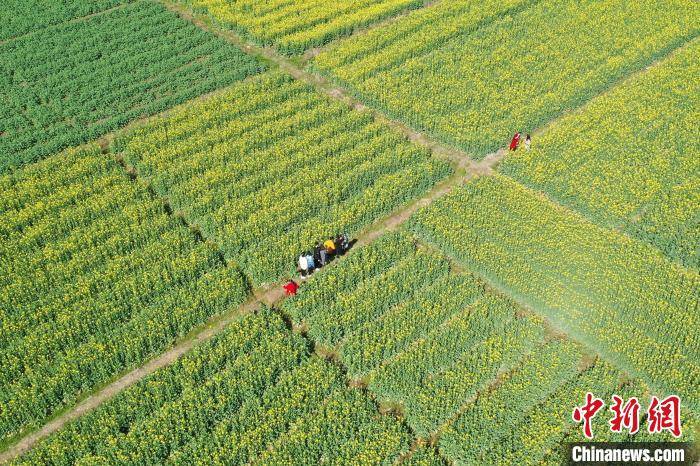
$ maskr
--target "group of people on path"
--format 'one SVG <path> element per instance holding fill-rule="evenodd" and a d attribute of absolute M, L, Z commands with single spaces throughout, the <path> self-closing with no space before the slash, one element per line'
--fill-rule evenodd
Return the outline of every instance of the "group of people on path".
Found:
<path fill-rule="evenodd" d="M 323 242 L 319 241 L 314 249 L 306 252 L 300 255 L 298 261 L 298 270 L 301 275 L 301 279 L 304 280 L 315 271 L 326 265 L 336 257 L 345 253 L 349 247 L 348 238 L 346 234 L 340 234 L 334 238 L 330 237 Z"/>
<path fill-rule="evenodd" d="M 331 237 L 324 241 L 319 241 L 313 250 L 306 251 L 299 256 L 297 263 L 297 270 L 301 276 L 301 280 L 304 280 L 317 270 L 330 263 L 333 259 L 346 253 L 350 247 L 349 240 L 347 234 L 338 234 L 335 238 Z M 295 295 L 299 287 L 297 283 L 291 280 L 283 287 L 287 295 Z"/>
<path fill-rule="evenodd" d="M 513 137 L 509 146 L 509 150 L 512 151 L 518 150 L 517 149 L 520 144 L 522 136 L 521 132 L 517 131 Z M 525 150 L 530 150 L 531 138 L 530 134 L 527 134 L 523 143 Z"/>

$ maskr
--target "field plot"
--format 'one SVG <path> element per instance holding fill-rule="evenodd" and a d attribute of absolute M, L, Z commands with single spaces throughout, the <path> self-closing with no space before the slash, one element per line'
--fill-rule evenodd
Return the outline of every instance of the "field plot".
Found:
<path fill-rule="evenodd" d="M 407 10 L 422 7 L 425 0 L 341 0 L 330 2 L 323 0 L 275 0 L 262 2 L 255 0 L 178 0 L 196 9 L 206 11 L 220 23 L 235 30 L 250 39 L 263 45 L 271 45 L 284 54 L 299 54 L 310 48 L 322 45 L 337 37 L 350 34 L 354 30 Z"/>
<path fill-rule="evenodd" d="M 219 245 L 226 257 L 239 263 L 257 284 L 276 280 L 286 272 L 293 272 L 297 256 L 318 241 L 343 231 L 353 234 L 376 219 L 421 194 L 452 171 L 448 165 L 431 159 L 427 151 L 408 142 L 402 135 L 375 121 L 370 115 L 355 111 L 316 93 L 308 86 L 278 73 L 269 73 L 252 78 L 207 101 L 186 106 L 141 128 L 137 128 L 116 141 L 115 147 L 161 195 L 168 198 L 173 208 L 199 228 L 205 236 Z"/>
<path fill-rule="evenodd" d="M 609 365 L 599 360 L 591 367 L 579 371 L 576 365 L 580 356 L 571 344 L 555 342 L 525 360 L 521 366 L 505 376 L 494 390 L 480 395 L 473 404 L 469 405 L 443 433 L 439 440 L 439 451 L 456 465 L 469 464 L 527 465 L 540 464 L 554 451 L 563 449 L 562 441 L 567 440 L 581 441 L 583 437 L 579 427 L 573 425 L 570 419 L 571 408 L 585 398 L 586 392 L 592 392 L 604 399 L 609 399 L 613 393 L 620 393 L 620 373 Z M 610 430 L 601 419 L 594 434 Z"/>
<path fill-rule="evenodd" d="M 391 115 L 481 157 L 503 146 L 516 130 L 531 131 L 567 110 L 577 107 L 621 78 L 649 63 L 697 35 L 700 5 L 692 0 L 645 0 L 634 2 L 619 0 L 543 0 L 538 2 L 522 0 L 496 1 L 483 2 L 444 2 L 412 13 L 391 24 L 333 45 L 314 60 L 313 67 L 351 89 L 364 101 L 374 105 Z"/>
<path fill-rule="evenodd" d="M 98 15 L 45 28 L 0 44 L 0 98 L 4 104 L 0 119 L 0 171 L 35 160 L 64 148 L 94 139 L 137 118 L 153 114 L 189 99 L 229 84 L 261 69 L 262 65 L 229 44 L 181 19 L 157 3 L 149 1 L 137 1 Z"/>
<path fill-rule="evenodd" d="M 607 359 L 637 375 L 656 389 L 681 394 L 687 406 L 698 409 L 697 387 L 700 382 L 700 340 L 696 332 L 688 331 L 700 327 L 697 296 L 700 291 L 700 275 L 668 260 L 654 248 L 628 237 L 592 224 L 581 216 L 551 202 L 541 195 L 501 175 L 478 180 L 440 200 L 414 217 L 411 227 L 420 237 L 440 247 L 508 293 L 550 319 L 557 326 L 594 348 Z"/>
<path fill-rule="evenodd" d="M 544 329 L 536 319 L 517 316 L 515 304 L 484 289 L 482 284 L 468 274 L 450 272 L 447 262 L 431 250 L 416 247 L 409 235 L 388 235 L 352 254 L 334 269 L 314 277 L 301 294 L 284 302 L 283 309 L 297 325 L 306 328 L 310 337 L 327 352 L 337 355 L 351 378 L 362 380 L 381 401 L 400 405 L 408 423 L 420 436 L 427 437 L 445 423 L 481 388 L 491 382 L 499 372 L 515 365 L 520 358 L 543 340 Z"/>
<path fill-rule="evenodd" d="M 348 388 L 338 368 L 309 353 L 306 340 L 289 332 L 281 318 L 274 312 L 265 309 L 258 314 L 249 314 L 229 326 L 225 332 L 199 347 L 172 365 L 158 371 L 63 430 L 50 437 L 15 464 L 97 464 L 318 464 L 322 460 L 329 464 L 387 464 L 409 448 L 410 436 L 393 417 L 379 414 L 376 407 L 360 390 Z"/>
<path fill-rule="evenodd" d="M 669 256 L 691 267 L 700 268 L 700 215 L 698 207 L 700 203 L 700 133 L 697 127 L 700 115 L 700 41 L 696 40 L 660 64 L 590 103 L 584 111 L 565 118 L 539 137 L 532 149 L 507 158 L 500 171 L 535 189 L 546 192 L 559 202 L 578 210 L 595 222 L 611 228 L 622 228 L 636 237 L 656 246 Z"/>
<path fill-rule="evenodd" d="M 575 343 L 547 334 L 539 318 L 529 316 L 512 301 L 486 288 L 484 284 L 468 273 L 452 271 L 435 250 L 415 244 L 415 239 L 406 233 L 388 235 L 352 253 L 335 267 L 313 277 L 300 295 L 285 301 L 281 309 L 320 346 L 322 352 L 335 355 L 347 369 L 349 377 L 365 384 L 382 404 L 399 409 L 415 433 L 423 439 L 437 438 L 442 457 L 458 463 L 487 464 L 492 457 L 505 464 L 532 464 L 543 458 L 576 427 L 570 422 L 569 411 L 589 389 L 605 397 L 622 385 L 622 373 L 600 360 L 590 357 Z M 427 447 L 418 451 L 408 464 L 442 464 L 440 459 Z"/>
<path fill-rule="evenodd" d="M 246 298 L 247 292 L 241 272 L 233 267 L 224 267 L 218 254 L 204 243 L 195 241 L 195 236 L 176 219 L 166 214 L 162 203 L 129 179 L 122 167 L 95 147 L 70 150 L 0 177 L 0 367 L 0 440 L 5 440 L 23 429 L 36 426 L 58 410 L 73 403 L 81 394 L 92 389 L 128 368 L 139 365 L 212 315 L 238 305 Z"/>
<path fill-rule="evenodd" d="M 137 0 L 6 0 L 3 4 L 3 8 L 0 12 L 0 41 L 11 39 L 38 29 L 95 14 L 105 11 L 123 4 L 132 2 Z"/>
<path fill-rule="evenodd" d="M 400 463 L 409 466 L 446 466 L 447 464 L 434 448 L 428 445 L 421 445 L 405 459 Z"/>

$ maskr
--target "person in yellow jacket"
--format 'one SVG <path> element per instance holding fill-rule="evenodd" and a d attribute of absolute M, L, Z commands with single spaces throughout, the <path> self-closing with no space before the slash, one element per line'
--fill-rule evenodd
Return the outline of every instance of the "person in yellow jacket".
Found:
<path fill-rule="evenodd" d="M 335 255 L 336 250 L 336 246 L 333 240 L 333 238 L 329 238 L 324 242 L 324 246 L 328 255 L 331 256 Z"/>

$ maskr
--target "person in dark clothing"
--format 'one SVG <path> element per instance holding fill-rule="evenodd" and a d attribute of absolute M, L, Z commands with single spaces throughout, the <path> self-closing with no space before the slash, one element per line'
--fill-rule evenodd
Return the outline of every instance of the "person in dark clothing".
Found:
<path fill-rule="evenodd" d="M 320 261 L 321 267 L 325 266 L 329 261 L 330 257 L 326 249 L 322 248 L 320 251 Z"/>
<path fill-rule="evenodd" d="M 316 246 L 313 251 L 313 258 L 317 266 L 319 267 L 322 265 L 321 262 L 321 252 L 324 248 L 321 242 L 318 242 Z"/>
<path fill-rule="evenodd" d="M 336 253 L 337 255 L 341 255 L 345 252 L 343 247 L 342 236 L 341 234 L 337 235 L 334 241 L 336 246 Z"/>
<path fill-rule="evenodd" d="M 344 253 L 347 252 L 349 246 L 348 239 L 346 234 L 339 234 L 336 239 L 335 242 L 337 250 L 337 254 L 340 255 L 346 254 Z"/>

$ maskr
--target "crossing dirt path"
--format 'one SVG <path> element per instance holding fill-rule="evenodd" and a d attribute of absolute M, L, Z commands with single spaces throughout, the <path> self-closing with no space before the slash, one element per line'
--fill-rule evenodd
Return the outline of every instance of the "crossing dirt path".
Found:
<path fill-rule="evenodd" d="M 253 291 L 248 301 L 239 307 L 213 317 L 205 325 L 194 330 L 190 335 L 163 353 L 153 358 L 141 366 L 125 374 L 81 401 L 75 406 L 54 418 L 39 429 L 26 435 L 8 449 L 0 454 L 0 463 L 7 462 L 31 449 L 37 442 L 62 428 L 66 423 L 78 418 L 157 370 L 172 363 L 197 345 L 210 339 L 222 331 L 232 322 L 246 313 L 255 311 L 262 305 L 271 306 L 281 301 L 285 296 L 280 282 Z M 418 209 L 429 204 L 436 199 L 448 193 L 453 188 L 464 181 L 464 169 L 458 169 L 455 174 L 436 186 L 421 198 L 406 205 L 395 212 L 377 221 L 356 237 L 356 246 L 370 243 L 386 232 L 396 230 Z M 339 261 L 335 261 L 327 267 L 332 267 Z"/>
<path fill-rule="evenodd" d="M 428 205 L 474 177 L 491 175 L 507 153 L 505 149 L 489 154 L 478 161 L 462 150 L 442 143 L 421 132 L 388 117 L 381 112 L 368 106 L 322 76 L 309 72 L 269 47 L 261 47 L 246 41 L 235 33 L 215 26 L 206 16 L 193 13 L 184 6 L 169 0 L 161 0 L 165 6 L 199 27 L 226 39 L 248 53 L 279 67 L 282 71 L 312 86 L 319 91 L 346 104 L 357 111 L 369 112 L 378 120 L 402 133 L 411 141 L 430 150 L 435 157 L 449 161 L 455 170 L 455 174 L 435 186 L 423 196 L 371 225 L 357 236 L 357 246 L 370 243 L 384 234 L 397 229 L 412 216 L 415 211 Z M 32 448 L 39 441 L 62 428 L 66 423 L 78 418 L 159 369 L 172 363 L 197 345 L 211 339 L 244 313 L 253 312 L 262 305 L 274 305 L 285 298 L 280 282 L 252 291 L 250 299 L 239 307 L 213 317 L 203 326 L 199 327 L 172 347 L 91 394 L 38 429 L 27 434 L 0 454 L 0 463 L 8 462 Z M 621 83 L 649 69 L 683 47 L 683 46 L 642 69 L 620 79 L 598 95 L 604 94 Z M 536 136 L 567 115 L 560 115 L 532 133 Z M 109 151 L 108 143 L 116 133 L 110 133 L 100 139 L 105 152 Z M 141 124 L 145 121 L 169 113 L 166 111 L 159 115 L 135 121 L 128 126 Z M 582 111 L 590 101 L 573 111 Z M 215 95 L 217 91 L 207 95 Z"/>

